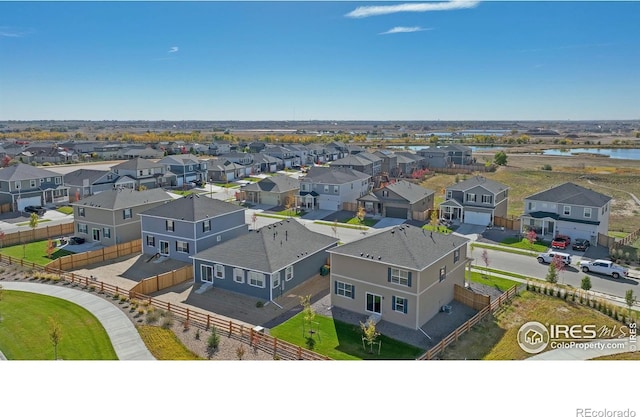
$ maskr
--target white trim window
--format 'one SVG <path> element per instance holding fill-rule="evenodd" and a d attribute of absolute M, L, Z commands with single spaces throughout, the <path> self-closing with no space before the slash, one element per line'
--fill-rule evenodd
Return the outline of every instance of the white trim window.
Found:
<path fill-rule="evenodd" d="M 396 296 L 392 296 L 392 310 L 395 311 L 405 314 L 407 314 L 407 310 L 408 300 L 405 298 Z"/>
<path fill-rule="evenodd" d="M 214 274 L 215 278 L 220 279 L 224 279 L 225 277 L 225 270 L 224 265 L 220 264 L 215 264 L 214 267 Z"/>
<path fill-rule="evenodd" d="M 55 177 L 54 180 L 55 184 L 58 185 L 62 183 L 61 177 Z"/>
<path fill-rule="evenodd" d="M 459 261 L 460 257 L 460 250 L 459 248 L 454 250 L 454 263 L 457 263 Z"/>
<path fill-rule="evenodd" d="M 584 210 L 584 218 L 591 218 L 592 216 L 592 209 L 587 207 L 585 207 Z"/>
<path fill-rule="evenodd" d="M 176 241 L 176 251 L 178 252 L 185 253 L 189 253 L 189 246 L 188 242 L 184 241 Z"/>
<path fill-rule="evenodd" d="M 272 274 L 272 280 L 271 278 L 272 284 L 272 288 L 274 288 L 274 289 L 279 287 L 281 282 L 281 273 L 279 272 L 275 272 L 277 273 Z"/>
<path fill-rule="evenodd" d="M 146 245 L 149 246 L 155 247 L 155 237 L 151 235 L 147 235 L 146 238 Z"/>
<path fill-rule="evenodd" d="M 107 227 L 104 227 L 103 230 L 103 237 L 106 238 L 111 238 L 111 229 Z"/>
<path fill-rule="evenodd" d="M 403 270 L 396 268 L 390 268 L 390 282 L 400 285 L 409 286 L 409 271 Z"/>
<path fill-rule="evenodd" d="M 77 229 L 79 233 L 89 234 L 88 233 L 88 225 L 86 224 L 78 223 L 78 225 Z"/>
<path fill-rule="evenodd" d="M 201 281 L 204 282 L 209 282 L 209 283 L 213 282 L 213 269 L 214 268 L 209 265 L 203 265 L 205 264 L 201 265 Z"/>
<path fill-rule="evenodd" d="M 203 232 L 209 232 L 211 229 L 211 220 L 209 219 L 210 220 L 205 220 L 202 224 L 203 228 Z"/>
<path fill-rule="evenodd" d="M 481 202 L 486 204 L 490 204 L 494 201 L 493 200 L 491 195 L 487 195 L 483 194 L 481 198 Z"/>
<path fill-rule="evenodd" d="M 174 231 L 174 221 L 172 220 L 165 220 L 165 226 L 167 231 Z"/>
<path fill-rule="evenodd" d="M 285 279 L 286 281 L 290 281 L 294 276 L 293 265 L 291 265 L 285 268 Z"/>
<path fill-rule="evenodd" d="M 447 191 L 446 198 L 448 200 L 452 199 L 452 191 Z"/>
<path fill-rule="evenodd" d="M 243 284 L 245 280 L 244 270 L 243 270 L 239 268 L 234 268 L 233 272 L 234 282 Z"/>
<path fill-rule="evenodd" d="M 565 205 L 563 207 L 563 215 L 568 216 L 572 215 L 571 214 L 571 206 Z"/>
<path fill-rule="evenodd" d="M 35 179 L 31 179 L 30 182 L 30 186 L 31 188 L 35 188 L 36 186 L 36 181 Z"/>
<path fill-rule="evenodd" d="M 132 210 L 131 208 L 127 208 L 123 210 L 123 219 L 131 219 L 132 217 Z"/>
<path fill-rule="evenodd" d="M 343 283 L 345 282 L 336 281 L 334 290 L 335 294 L 344 297 L 352 299 L 354 299 L 354 288 L 353 284 Z"/>
<path fill-rule="evenodd" d="M 439 275 L 439 282 L 441 282 L 445 280 L 446 278 L 446 266 L 444 266 L 440 268 Z"/>
<path fill-rule="evenodd" d="M 476 194 L 472 193 L 467 193 L 466 196 L 466 202 L 476 202 Z"/>
<path fill-rule="evenodd" d="M 81 217 L 85 217 L 85 208 L 83 207 L 78 207 L 78 216 Z"/>
<path fill-rule="evenodd" d="M 248 271 L 248 275 L 247 280 L 249 285 L 256 287 L 263 288 L 265 287 L 265 279 L 264 274 L 254 271 Z"/>

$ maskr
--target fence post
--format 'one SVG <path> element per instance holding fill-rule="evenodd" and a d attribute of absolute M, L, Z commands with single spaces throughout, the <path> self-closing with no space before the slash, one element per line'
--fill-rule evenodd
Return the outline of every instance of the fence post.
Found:
<path fill-rule="evenodd" d="M 301 360 L 302 358 L 302 351 L 301 347 L 298 346 L 297 352 L 298 360 Z"/>
<path fill-rule="evenodd" d="M 229 333 L 230 337 L 232 333 L 232 323 L 230 319 L 229 321 Z"/>
<path fill-rule="evenodd" d="M 207 329 L 210 328 L 210 315 L 207 315 Z"/>
<path fill-rule="evenodd" d="M 169 303 L 167 303 L 167 311 L 171 312 L 171 304 Z"/>
<path fill-rule="evenodd" d="M 186 310 L 186 320 L 188 321 L 190 318 L 190 312 L 188 308 Z"/>

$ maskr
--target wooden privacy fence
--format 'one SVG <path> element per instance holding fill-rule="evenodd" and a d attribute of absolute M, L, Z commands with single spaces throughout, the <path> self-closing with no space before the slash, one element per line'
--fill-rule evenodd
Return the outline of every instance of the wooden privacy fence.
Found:
<path fill-rule="evenodd" d="M 74 223 L 63 223 L 65 224 L 52 225 L 37 228 L 33 230 L 28 230 L 9 233 L 5 234 L 2 240 L 2 246 L 10 246 L 37 241 L 46 240 L 50 238 L 58 237 L 73 234 L 74 230 Z"/>
<path fill-rule="evenodd" d="M 187 265 L 187 266 L 148 278 L 143 279 L 129 291 L 138 294 L 143 294 L 147 295 L 184 282 L 193 280 L 193 265 Z"/>
<path fill-rule="evenodd" d="M 77 274 L 56 269 L 0 254 L 0 264 L 14 265 L 39 271 L 55 274 L 63 284 L 70 285 L 111 297 L 116 296 L 126 297 L 130 300 L 138 299 L 147 302 L 150 306 L 170 312 L 179 319 L 188 320 L 190 324 L 205 330 L 215 326 L 220 334 L 225 334 L 229 337 L 248 343 L 251 347 L 264 351 L 283 360 L 332 360 L 328 357 L 278 339 L 264 333 L 258 328 L 241 324 L 213 315 L 191 310 L 187 308 L 158 300 L 152 297 Z"/>
<path fill-rule="evenodd" d="M 490 304 L 490 297 L 482 294 L 476 293 L 456 284 L 454 287 L 454 300 L 455 300 L 475 310 L 481 310 Z"/>
<path fill-rule="evenodd" d="M 127 242 L 104 248 L 92 251 L 69 255 L 59 258 L 47 264 L 47 268 L 66 271 L 83 267 L 136 253 L 141 253 L 141 238 L 133 241 Z"/>
<path fill-rule="evenodd" d="M 517 294 L 517 286 L 514 286 L 502 294 L 496 299 L 486 306 L 470 319 L 460 326 L 454 331 L 444 338 L 435 346 L 429 350 L 424 354 L 417 358 L 417 360 L 431 360 L 443 351 L 448 346 L 456 341 L 464 334 L 483 319 L 489 315 L 493 314 L 496 310 L 509 301 Z"/>
<path fill-rule="evenodd" d="M 515 230 L 519 231 L 520 229 L 521 223 L 519 218 L 507 218 L 496 216 L 494 216 L 493 225 L 495 227 L 503 227 L 509 230 Z"/>
<path fill-rule="evenodd" d="M 617 249 L 623 246 L 630 245 L 640 238 L 640 229 L 638 229 L 623 238 L 616 238 L 611 236 L 605 235 L 599 233 L 597 240 L 598 245 L 605 246 L 610 249 Z"/>

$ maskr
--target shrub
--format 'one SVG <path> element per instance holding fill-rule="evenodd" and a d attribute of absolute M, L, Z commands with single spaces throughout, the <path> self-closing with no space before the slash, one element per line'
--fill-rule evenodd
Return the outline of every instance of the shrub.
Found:
<path fill-rule="evenodd" d="M 162 321 L 161 326 L 164 329 L 168 329 L 172 327 L 173 325 L 173 318 L 171 314 L 164 316 Z"/>
<path fill-rule="evenodd" d="M 258 308 L 262 308 L 264 305 L 265 304 L 261 301 L 257 301 L 256 303 L 256 307 Z"/>
<path fill-rule="evenodd" d="M 195 339 L 198 340 L 200 340 L 200 330 L 198 327 L 195 334 Z"/>
<path fill-rule="evenodd" d="M 160 312 L 156 310 L 149 310 L 145 319 L 146 324 L 152 324 L 157 323 L 160 317 Z"/>
<path fill-rule="evenodd" d="M 244 345 L 241 345 L 236 348 L 236 354 L 239 360 L 242 360 L 246 352 Z"/>
<path fill-rule="evenodd" d="M 543 165 L 541 169 L 547 171 L 552 171 L 552 166 L 550 164 L 546 164 L 544 165 Z"/>

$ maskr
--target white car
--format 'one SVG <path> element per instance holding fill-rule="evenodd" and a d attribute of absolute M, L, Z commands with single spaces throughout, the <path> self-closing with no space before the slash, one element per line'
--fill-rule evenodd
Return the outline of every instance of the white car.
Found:
<path fill-rule="evenodd" d="M 559 257 L 566 265 L 571 265 L 572 260 L 571 255 L 566 253 L 553 251 L 550 251 L 545 253 L 541 253 L 537 255 L 537 259 L 539 263 L 546 263 L 548 264 L 552 262 L 555 257 Z"/>
<path fill-rule="evenodd" d="M 620 278 L 622 276 L 628 276 L 628 270 L 622 266 L 618 265 L 611 261 L 598 259 L 599 260 L 587 261 L 580 261 L 580 267 L 582 272 L 586 273 L 591 272 L 601 274 L 608 275 L 616 279 Z"/>

